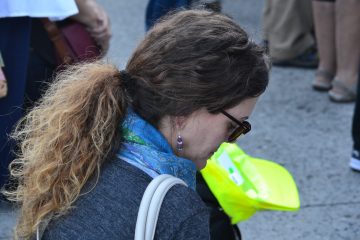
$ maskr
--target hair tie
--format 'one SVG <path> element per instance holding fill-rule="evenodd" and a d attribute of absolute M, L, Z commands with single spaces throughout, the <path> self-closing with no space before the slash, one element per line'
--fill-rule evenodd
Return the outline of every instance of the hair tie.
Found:
<path fill-rule="evenodd" d="M 122 82 L 126 83 L 124 82 L 129 82 L 133 79 L 131 77 L 126 70 L 121 70 L 120 73 L 120 77 L 122 81 Z"/>
<path fill-rule="evenodd" d="M 132 93 L 135 88 L 136 82 L 137 81 L 133 78 L 131 76 L 126 70 L 121 70 L 120 73 L 120 78 L 125 88 L 128 92 Z"/>

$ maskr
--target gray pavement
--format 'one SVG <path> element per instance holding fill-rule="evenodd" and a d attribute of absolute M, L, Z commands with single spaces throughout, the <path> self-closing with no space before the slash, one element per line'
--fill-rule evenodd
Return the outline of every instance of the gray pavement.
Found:
<path fill-rule="evenodd" d="M 253 239 L 260 240 L 274 239 L 279 240 L 360 240 L 360 193 L 359 189 L 360 173 L 353 172 L 347 167 L 352 144 L 350 132 L 353 104 L 340 105 L 329 102 L 326 94 L 314 92 L 310 86 L 314 74 L 312 70 L 287 69 L 273 67 L 269 88 L 263 96 L 250 120 L 253 126 L 252 132 L 238 142 L 246 152 L 251 155 L 275 161 L 286 167 L 293 175 L 299 189 L 302 208 L 297 212 L 258 212 L 249 220 L 239 224 L 245 240 Z M 120 67 L 124 67 L 127 59 L 144 34 L 144 15 L 146 0 L 123 1 L 115 0 L 99 0 L 105 7 L 110 15 L 114 34 L 109 54 L 109 61 L 116 63 Z M 223 0 L 224 12 L 230 15 L 245 28 L 256 41 L 261 40 L 261 16 L 263 0 Z M 0 240 L 10 239 L 10 232 L 15 220 L 15 212 L 10 206 L 0 203 Z"/>

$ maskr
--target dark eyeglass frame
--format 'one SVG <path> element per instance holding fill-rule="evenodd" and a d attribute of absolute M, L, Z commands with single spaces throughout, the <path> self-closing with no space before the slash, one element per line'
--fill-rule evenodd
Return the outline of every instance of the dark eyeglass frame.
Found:
<path fill-rule="evenodd" d="M 234 129 L 232 133 L 229 136 L 227 142 L 234 142 L 242 135 L 244 135 L 248 133 L 251 129 L 251 124 L 247 121 L 245 121 L 241 122 L 231 115 L 224 110 L 220 110 L 220 112 L 238 125 L 238 127 Z"/>

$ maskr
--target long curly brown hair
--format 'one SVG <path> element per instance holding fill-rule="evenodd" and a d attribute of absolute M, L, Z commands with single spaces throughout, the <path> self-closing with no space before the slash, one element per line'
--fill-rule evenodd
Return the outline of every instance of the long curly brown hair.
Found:
<path fill-rule="evenodd" d="M 65 214 L 79 195 L 83 186 L 94 173 L 98 173 L 101 165 L 111 154 L 119 128 L 120 117 L 126 110 L 125 99 L 119 101 L 124 95 L 120 86 L 119 73 L 115 66 L 107 65 L 97 62 L 84 65 L 74 65 L 61 72 L 39 104 L 35 106 L 19 124 L 13 135 L 15 139 L 21 143 L 21 150 L 17 159 L 11 163 L 11 174 L 21 181 L 16 192 L 6 192 L 10 199 L 22 203 L 19 221 L 16 229 L 17 237 L 22 238 L 28 237 L 34 232 L 41 221 L 50 213 Z"/>
<path fill-rule="evenodd" d="M 20 144 L 20 151 L 17 159 L 11 163 L 11 175 L 19 180 L 18 189 L 4 193 L 11 199 L 21 203 L 20 217 L 16 229 L 16 238 L 31 238 L 42 221 L 50 216 L 58 217 L 67 213 L 81 194 L 84 186 L 90 178 L 100 177 L 100 168 L 104 162 L 113 157 L 121 143 L 121 125 L 129 105 L 142 117 L 156 127 L 164 116 L 186 116 L 204 107 L 211 113 L 217 113 L 222 109 L 227 109 L 248 98 L 258 96 L 265 90 L 268 82 L 268 64 L 263 50 L 248 38 L 247 33 L 228 17 L 212 12 L 198 10 L 180 11 L 165 18 L 151 29 L 135 51 L 127 65 L 126 70 L 131 77 L 131 83 L 123 81 L 117 68 L 113 65 L 101 62 L 88 63 L 71 66 L 59 73 L 41 101 L 31 110 L 19 124 L 13 136 Z"/>

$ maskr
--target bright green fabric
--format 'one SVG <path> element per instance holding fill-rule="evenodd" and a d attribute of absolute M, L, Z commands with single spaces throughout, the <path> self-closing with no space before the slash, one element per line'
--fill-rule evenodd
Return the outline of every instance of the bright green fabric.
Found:
<path fill-rule="evenodd" d="M 235 144 L 224 143 L 212 157 L 208 162 L 206 167 L 201 172 L 209 187 L 228 216 L 230 216 L 233 224 L 246 220 L 252 216 L 257 210 L 274 210 L 295 211 L 300 208 L 300 202 L 297 187 L 290 173 L 283 167 L 273 162 L 266 160 L 251 157 L 245 153 Z"/>

